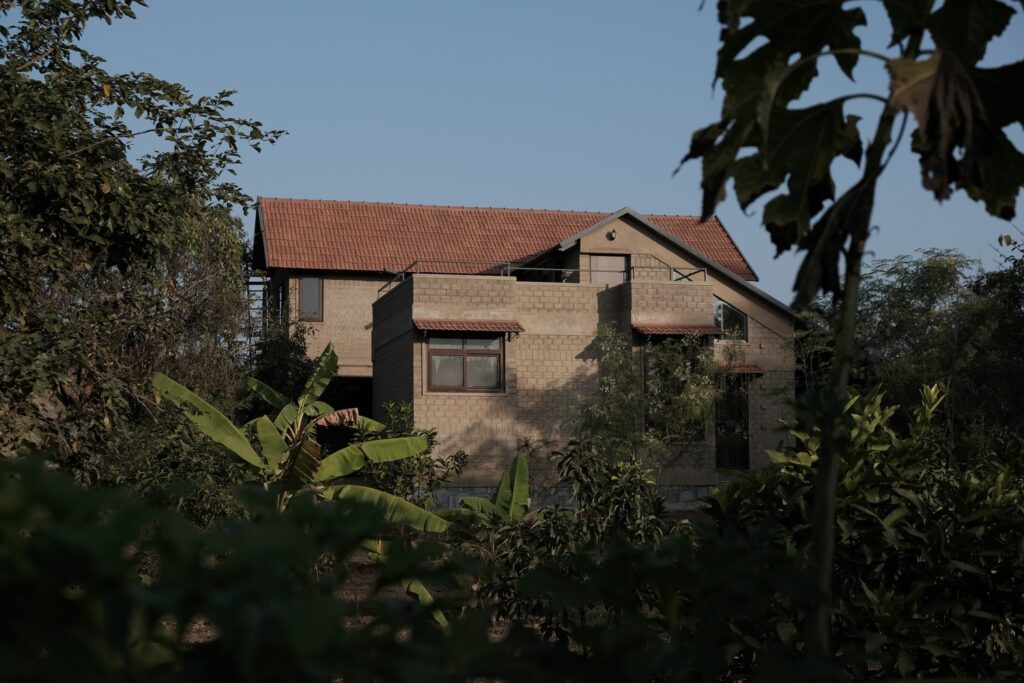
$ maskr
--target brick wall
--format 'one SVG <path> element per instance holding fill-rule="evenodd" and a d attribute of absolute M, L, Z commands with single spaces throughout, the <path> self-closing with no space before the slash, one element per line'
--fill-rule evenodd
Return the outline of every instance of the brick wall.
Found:
<path fill-rule="evenodd" d="M 332 275 L 323 279 L 323 322 L 305 322 L 312 333 L 308 346 L 309 355 L 314 358 L 320 354 L 328 342 L 333 342 L 339 361 L 339 376 L 368 377 L 372 374 L 373 363 L 372 358 L 371 329 L 373 318 L 373 305 L 378 295 L 378 289 L 389 281 L 385 276 Z M 289 298 L 293 320 L 297 315 L 299 278 L 294 272 L 289 277 Z"/>

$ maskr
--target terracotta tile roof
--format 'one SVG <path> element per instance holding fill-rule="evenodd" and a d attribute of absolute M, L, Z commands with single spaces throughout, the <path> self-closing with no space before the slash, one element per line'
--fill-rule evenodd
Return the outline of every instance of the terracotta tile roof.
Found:
<path fill-rule="evenodd" d="M 520 333 L 525 331 L 523 327 L 518 321 L 510 320 L 467 320 L 445 319 L 413 319 L 415 329 L 429 331 L 478 332 L 511 332 Z"/>
<path fill-rule="evenodd" d="M 418 260 L 476 260 L 521 263 L 532 259 L 609 215 L 598 212 L 487 208 L 265 198 L 259 198 L 260 224 L 268 267 L 327 270 L 372 271 L 402 271 Z M 747 281 L 758 279 L 716 216 L 703 223 L 697 217 L 652 215 L 645 218 Z M 431 263 L 430 272 L 481 273 L 489 268 L 484 264 Z"/>
<path fill-rule="evenodd" d="M 671 336 L 684 335 L 718 335 L 724 332 L 716 326 L 673 325 L 667 324 L 633 324 L 632 328 L 639 333 L 656 336 L 661 335 Z"/>
<path fill-rule="evenodd" d="M 724 365 L 720 367 L 728 374 L 738 374 L 761 375 L 765 374 L 764 369 L 757 365 L 745 364 L 747 365 Z"/>

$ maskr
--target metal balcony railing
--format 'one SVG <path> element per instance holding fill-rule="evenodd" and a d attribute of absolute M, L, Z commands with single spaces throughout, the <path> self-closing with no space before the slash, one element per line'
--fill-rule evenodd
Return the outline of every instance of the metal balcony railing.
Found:
<path fill-rule="evenodd" d="M 554 276 L 540 281 L 580 285 L 584 273 L 589 281 L 581 284 L 589 284 L 593 282 L 593 274 L 611 274 L 608 279 L 599 279 L 606 284 L 615 284 L 614 276 L 621 276 L 623 282 L 707 282 L 707 270 L 703 268 L 689 270 L 676 268 L 667 265 L 651 266 L 631 266 L 625 270 L 528 266 L 518 263 L 502 261 L 443 259 L 424 259 L 415 261 L 403 270 L 395 273 L 391 280 L 378 289 L 377 299 L 385 295 L 408 278 L 416 274 L 485 275 L 507 277 L 523 275 L 527 277 L 548 273 Z"/>

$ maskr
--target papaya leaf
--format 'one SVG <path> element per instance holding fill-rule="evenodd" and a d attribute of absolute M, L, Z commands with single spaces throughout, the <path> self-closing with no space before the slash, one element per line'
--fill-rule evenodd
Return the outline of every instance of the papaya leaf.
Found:
<path fill-rule="evenodd" d="M 224 446 L 240 458 L 262 471 L 268 470 L 267 463 L 257 454 L 243 433 L 216 408 L 185 387 L 161 373 L 154 373 L 151 380 L 158 392 L 183 409 L 183 413 L 193 424 L 214 441 Z"/>

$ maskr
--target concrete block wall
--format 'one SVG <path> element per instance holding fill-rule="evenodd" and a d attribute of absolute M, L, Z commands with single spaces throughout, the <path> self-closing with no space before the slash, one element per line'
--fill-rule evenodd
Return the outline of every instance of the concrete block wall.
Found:
<path fill-rule="evenodd" d="M 714 297 L 712 284 L 680 281 L 650 282 L 633 281 L 627 284 L 630 300 L 631 322 L 691 325 L 714 325 Z"/>
<path fill-rule="evenodd" d="M 378 289 L 389 281 L 383 276 L 334 275 L 323 278 L 323 322 L 304 322 L 312 334 L 308 341 L 308 352 L 311 357 L 318 357 L 328 342 L 333 342 L 339 361 L 339 375 L 353 377 L 370 377 L 373 371 L 371 332 L 373 317 L 373 305 L 378 296 Z M 288 277 L 289 299 L 293 319 L 297 319 L 299 275 L 291 272 Z"/>
<path fill-rule="evenodd" d="M 417 274 L 374 304 L 374 392 L 376 405 L 386 400 L 411 400 L 418 424 L 439 429 L 439 455 L 464 449 L 471 457 L 464 475 L 453 485 L 465 488 L 494 486 L 511 461 L 519 438 L 565 442 L 570 435 L 571 406 L 597 387 L 596 355 L 592 344 L 599 324 L 608 322 L 628 331 L 631 322 L 708 325 L 713 324 L 714 296 L 711 284 L 688 282 L 633 282 L 611 285 L 523 282 L 507 277 Z M 413 318 L 506 319 L 519 321 L 526 331 L 505 341 L 504 390 L 495 394 L 432 392 L 428 389 L 427 350 L 423 334 L 412 329 Z M 762 366 L 767 374 L 752 378 L 750 415 L 752 467 L 768 461 L 762 451 L 774 447 L 781 435 L 777 421 L 787 414 L 786 398 L 793 393 L 792 364 L 785 339 L 752 317 L 748 326 L 749 341 L 740 344 L 743 362 Z M 706 441 L 682 447 L 659 471 L 659 482 L 668 487 L 704 487 L 716 484 L 714 430 L 709 428 Z M 549 469 L 534 463 L 535 481 L 541 486 L 552 477 Z"/>

